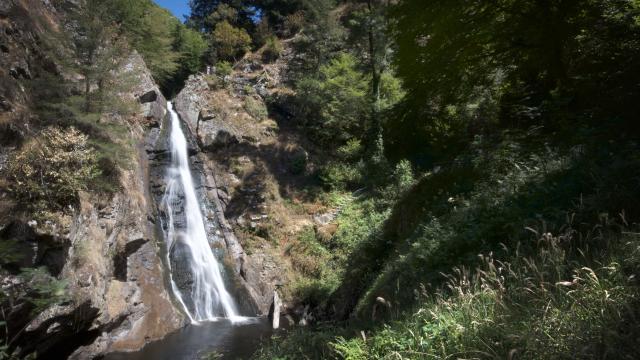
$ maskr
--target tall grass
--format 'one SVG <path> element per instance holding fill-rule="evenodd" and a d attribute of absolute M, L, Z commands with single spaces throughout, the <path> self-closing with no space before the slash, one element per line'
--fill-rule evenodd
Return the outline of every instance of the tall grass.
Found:
<path fill-rule="evenodd" d="M 310 329 L 292 331 L 287 336 L 273 340 L 256 354 L 257 359 L 561 359 L 640 359 L 640 327 L 636 326 L 640 315 L 640 289 L 637 278 L 640 270 L 640 234 L 636 233 L 638 206 L 629 200 L 639 193 L 638 158 L 622 143 L 603 151 L 601 145 L 591 150 L 584 148 L 554 149 L 529 143 L 525 148 L 520 141 L 506 141 L 500 144 L 480 144 L 466 157 L 457 160 L 438 173 L 424 174 L 418 184 L 395 203 L 391 214 L 380 212 L 380 220 L 364 231 L 354 231 L 374 208 L 366 209 L 351 222 L 339 217 L 339 231 L 331 241 L 340 244 L 340 235 L 351 241 L 339 247 L 344 255 L 335 270 L 340 273 L 340 282 L 324 310 L 350 315 L 349 321 L 321 323 Z"/>
<path fill-rule="evenodd" d="M 307 332 L 298 332 L 261 351 L 256 357 L 260 359 L 274 358 L 289 359 L 305 358 L 362 359 L 541 359 L 579 358 L 584 359 L 634 359 L 640 357 L 640 348 L 636 347 L 640 334 L 637 324 L 640 319 L 640 289 L 636 278 L 640 263 L 640 236 L 629 232 L 622 234 L 593 232 L 589 234 L 579 234 L 569 226 L 560 234 L 543 233 L 534 238 L 536 250 L 525 256 L 518 247 L 504 250 L 510 254 L 507 260 L 498 260 L 491 254 L 481 254 L 479 265 L 473 270 L 460 265 L 443 275 L 446 280 L 441 287 L 431 291 L 424 284 L 413 290 L 417 306 L 411 311 L 393 314 L 389 323 L 360 332 L 357 326 L 317 329 Z M 597 240 L 604 246 L 594 253 L 586 248 L 571 248 L 571 243 L 581 236 L 583 240 Z"/>

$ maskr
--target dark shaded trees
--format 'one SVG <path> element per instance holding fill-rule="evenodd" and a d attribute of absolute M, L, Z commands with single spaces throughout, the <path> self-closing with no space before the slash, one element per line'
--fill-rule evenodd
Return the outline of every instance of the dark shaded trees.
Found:
<path fill-rule="evenodd" d="M 635 107 L 629 100 L 638 90 L 624 79 L 638 73 L 638 65 L 630 63 L 630 59 L 638 59 L 638 37 L 637 6 L 628 1 L 596 0 L 587 1 L 557 0 L 534 1 L 526 0 L 506 0 L 494 2 L 434 1 L 426 5 L 423 1 L 407 0 L 394 7 L 395 39 L 398 45 L 396 64 L 407 89 L 412 96 L 406 100 L 396 120 L 387 127 L 389 142 L 399 155 L 420 152 L 425 143 L 441 148 L 443 144 L 493 126 L 525 128 L 531 126 L 542 126 L 550 132 L 585 124 L 597 108 L 605 107 L 614 113 L 622 114 Z M 591 96 L 605 94 L 597 88 L 616 93 L 615 98 L 604 99 L 594 106 Z M 628 99 L 624 106 L 620 99 Z"/>

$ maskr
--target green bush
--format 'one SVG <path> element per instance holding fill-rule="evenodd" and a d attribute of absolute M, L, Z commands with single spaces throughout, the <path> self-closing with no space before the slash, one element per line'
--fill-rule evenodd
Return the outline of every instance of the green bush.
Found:
<path fill-rule="evenodd" d="M 273 35 L 267 38 L 264 46 L 262 54 L 263 56 L 263 60 L 267 62 L 273 62 L 279 58 L 284 49 L 283 44 L 277 36 Z"/>
<path fill-rule="evenodd" d="M 344 53 L 320 68 L 319 77 L 305 77 L 297 82 L 296 107 L 296 115 L 301 119 L 306 119 L 307 125 L 319 143 L 324 144 L 341 145 L 363 133 L 362 119 L 369 116 L 368 112 L 369 78 L 359 70 L 355 56 Z"/>
<path fill-rule="evenodd" d="M 356 184 L 362 184 L 364 163 L 363 162 L 359 162 L 353 165 L 351 164 L 340 162 L 331 162 L 323 167 L 321 170 L 320 177 L 323 183 L 329 188 L 333 190 L 343 190 Z"/>
<path fill-rule="evenodd" d="M 212 34 L 212 39 L 216 54 L 218 59 L 232 61 L 236 60 L 250 50 L 251 38 L 245 29 L 233 27 L 228 21 L 224 20 L 217 24 Z"/>
<path fill-rule="evenodd" d="M 219 76 L 223 78 L 232 74 L 233 70 L 233 67 L 231 63 L 227 61 L 221 61 L 216 64 L 216 72 Z"/>
<path fill-rule="evenodd" d="M 354 139 L 349 139 L 345 145 L 341 146 L 337 149 L 337 154 L 342 160 L 347 161 L 353 161 L 359 159 L 362 155 L 364 148 L 361 141 L 358 139 L 352 138 Z"/>
<path fill-rule="evenodd" d="M 266 119 L 268 115 L 268 111 L 266 106 L 262 100 L 258 99 L 253 96 L 247 96 L 244 100 L 244 108 L 250 116 L 259 121 Z"/>

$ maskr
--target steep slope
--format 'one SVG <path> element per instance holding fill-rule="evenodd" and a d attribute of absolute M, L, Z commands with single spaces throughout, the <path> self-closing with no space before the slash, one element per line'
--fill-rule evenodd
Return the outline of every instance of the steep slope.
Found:
<path fill-rule="evenodd" d="M 128 77 L 133 85 L 119 96 L 136 103 L 128 117 L 103 113 L 99 123 L 125 128 L 116 142 L 131 147 L 131 162 L 125 167 L 119 166 L 117 186 L 111 194 L 91 191 L 81 191 L 78 205 L 74 208 L 56 213 L 44 221 L 10 199 L 13 186 L 4 172 L 1 182 L 0 241 L 17 245 L 25 254 L 12 262 L 1 272 L 3 291 L 17 292 L 16 297 L 2 298 L 2 307 L 9 327 L 10 349 L 18 349 L 20 357 L 35 352 L 39 358 L 67 357 L 85 359 L 105 352 L 134 350 L 184 325 L 184 316 L 176 310 L 167 291 L 160 254 L 162 245 L 156 220 L 156 208 L 148 187 L 149 176 L 147 152 L 154 148 L 154 135 L 166 112 L 166 102 L 141 57 L 134 52 L 117 71 Z M 30 0 L 3 1 L 0 5 L 0 123 L 2 130 L 0 149 L 0 171 L 4 161 L 20 148 L 21 143 L 31 138 L 40 125 L 33 110 L 42 99 L 33 97 L 32 81 L 47 76 L 61 76 L 65 69 L 43 51 L 43 37 L 59 31 L 69 31 L 62 26 L 67 8 L 72 2 L 57 2 L 55 6 L 48 1 Z M 21 278 L 17 276 L 16 269 L 45 266 L 51 275 L 66 282 L 66 300 L 43 311 L 31 320 L 32 305 L 19 294 Z"/>
<path fill-rule="evenodd" d="M 285 109 L 279 107 L 291 92 L 286 74 L 289 63 L 295 55 L 288 39 L 281 58 L 274 62 L 264 62 L 259 51 L 248 55 L 235 65 L 231 75 L 203 74 L 191 76 L 175 99 L 176 109 L 201 149 L 198 155 L 199 162 L 207 175 L 209 200 L 215 205 L 217 219 L 222 219 L 226 229 L 225 238 L 231 249 L 229 254 L 242 281 L 246 282 L 261 313 L 266 314 L 273 301 L 274 291 L 278 291 L 285 297 L 284 311 L 290 315 L 290 321 L 299 320 L 305 316 L 304 304 L 298 303 L 296 294 L 300 271 L 296 269 L 289 250 L 299 243 L 298 238 L 305 230 L 316 228 L 329 234 L 336 229 L 331 210 L 306 193 L 316 187 L 316 164 L 323 159 L 323 150 L 316 148 L 290 120 Z"/>

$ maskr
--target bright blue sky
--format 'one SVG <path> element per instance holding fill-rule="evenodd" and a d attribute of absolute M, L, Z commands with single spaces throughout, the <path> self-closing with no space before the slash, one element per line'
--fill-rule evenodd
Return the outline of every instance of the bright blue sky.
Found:
<path fill-rule="evenodd" d="M 188 15 L 190 13 L 190 9 L 188 4 L 189 0 L 153 0 L 160 6 L 169 10 L 179 19 L 184 22 L 184 15 Z"/>

